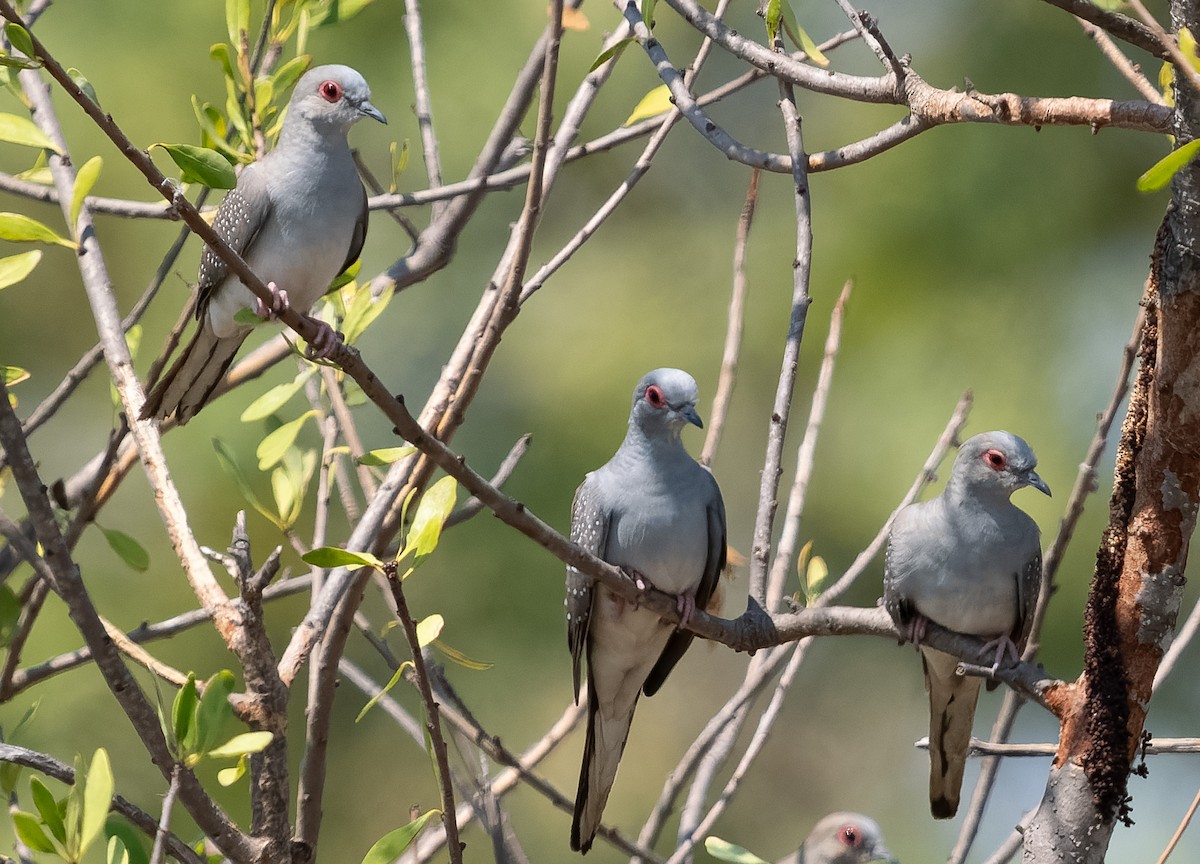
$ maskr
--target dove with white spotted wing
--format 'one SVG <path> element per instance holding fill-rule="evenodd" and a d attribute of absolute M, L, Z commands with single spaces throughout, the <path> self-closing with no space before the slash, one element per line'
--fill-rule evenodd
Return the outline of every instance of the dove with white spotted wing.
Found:
<path fill-rule="evenodd" d="M 328 65 L 309 70 L 297 81 L 275 149 L 241 172 L 236 188 L 228 193 L 218 209 L 212 227 L 276 293 L 274 303 L 268 308 L 234 276 L 228 274 L 225 262 L 206 245 L 199 268 L 196 313 L 199 324 L 193 339 L 147 397 L 141 416 L 162 420 L 173 414 L 182 425 L 207 403 L 251 329 L 234 318 L 246 308 L 270 318 L 289 305 L 304 314 L 325 292 L 335 277 L 358 258 L 367 230 L 367 201 L 347 140 L 348 130 L 364 116 L 386 123 L 384 116 L 370 102 L 368 85 L 358 72 L 346 66 Z M 317 320 L 321 335 L 309 345 L 311 356 L 327 356 L 337 343 L 331 327 Z"/>
<path fill-rule="evenodd" d="M 946 487 L 938 497 L 903 508 L 890 531 L 885 563 L 885 607 L 907 638 L 920 644 L 926 620 L 952 630 L 988 639 L 996 649 L 996 669 L 1008 653 L 1016 658 L 1028 639 L 1041 578 L 1040 538 L 1036 522 L 1009 501 L 1013 492 L 1028 485 L 1049 495 L 1051 491 L 1036 472 L 1037 459 L 1025 440 L 1003 430 L 979 434 L 962 443 Z M 981 678 L 956 675 L 958 658 L 921 646 L 930 707 L 930 806 L 934 818 L 950 818 L 956 814 Z"/>
<path fill-rule="evenodd" d="M 615 455 L 602 467 L 588 474 L 576 493 L 572 510 L 571 539 L 593 554 L 676 596 L 685 622 L 693 609 L 707 607 L 726 563 L 726 527 L 723 500 L 714 477 L 685 451 L 679 435 L 686 424 L 703 425 L 695 409 L 697 387 L 691 376 L 681 370 L 664 368 L 647 373 L 635 388 L 626 437 Z M 579 696 L 582 662 L 586 656 L 588 723 L 570 838 L 571 849 L 586 853 L 592 844 L 620 762 L 639 695 L 653 696 L 686 650 L 694 635 L 669 625 L 652 612 L 632 606 L 569 566 L 566 583 L 567 624 L 576 701 Z"/>

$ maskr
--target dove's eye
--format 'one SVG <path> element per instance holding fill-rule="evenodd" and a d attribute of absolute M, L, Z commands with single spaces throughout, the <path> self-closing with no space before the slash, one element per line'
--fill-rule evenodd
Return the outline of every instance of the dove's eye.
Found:
<path fill-rule="evenodd" d="M 318 89 L 321 96 L 327 101 L 331 103 L 336 103 L 343 97 L 343 89 L 336 81 L 330 80 L 323 81 Z"/>
<path fill-rule="evenodd" d="M 1004 470 L 1007 465 L 1007 459 L 1002 451 L 995 449 L 989 449 L 982 455 L 988 466 L 994 470 L 999 471 Z"/>
<path fill-rule="evenodd" d="M 842 843 L 850 848 L 856 848 L 862 843 L 862 836 L 857 827 L 853 825 L 847 824 L 842 827 L 839 831 L 838 836 Z"/>
<path fill-rule="evenodd" d="M 656 408 L 661 408 L 666 405 L 666 400 L 662 390 L 656 385 L 652 385 L 647 388 L 645 395 L 646 401 Z"/>

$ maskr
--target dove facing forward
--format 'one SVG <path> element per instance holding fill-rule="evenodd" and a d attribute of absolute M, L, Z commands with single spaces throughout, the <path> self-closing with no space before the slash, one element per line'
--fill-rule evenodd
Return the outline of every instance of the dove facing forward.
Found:
<path fill-rule="evenodd" d="M 1016 660 L 1028 638 L 1043 568 L 1037 524 L 1009 500 L 1013 492 L 1028 485 L 1050 495 L 1050 490 L 1035 470 L 1038 461 L 1026 441 L 1004 430 L 978 434 L 962 444 L 944 492 L 929 501 L 909 505 L 899 513 L 891 530 L 885 561 L 884 605 L 906 638 L 920 644 L 928 620 L 958 632 L 987 639 L 996 652 L 995 671 L 1008 653 Z M 956 814 L 981 678 L 956 675 L 957 658 L 924 646 L 920 647 L 930 704 L 930 806 L 934 818 L 950 818 Z"/>
<path fill-rule="evenodd" d="M 617 453 L 602 467 L 588 474 L 576 493 L 572 509 L 571 540 L 611 564 L 622 567 L 665 592 L 676 594 L 684 623 L 696 608 L 706 608 L 726 563 L 726 524 L 723 500 L 714 477 L 685 451 L 679 435 L 686 424 L 703 425 L 695 409 L 698 393 L 694 378 L 680 369 L 659 368 L 643 376 L 634 392 L 627 433 Z M 686 650 L 694 635 L 665 622 L 652 612 L 629 604 L 575 569 L 567 567 L 565 604 L 576 702 L 579 696 L 582 661 L 586 654 L 588 717 L 586 737 L 570 837 L 571 849 L 585 853 L 590 849 L 615 778 L 639 695 L 653 696 Z"/>
<path fill-rule="evenodd" d="M 886 862 L 890 864 L 898 864 L 897 860 L 884 844 L 881 829 L 875 821 L 859 813 L 847 812 L 834 812 L 822 818 L 811 831 L 800 849 L 780 860 L 777 864 L 868 864 L 872 862 Z"/>
<path fill-rule="evenodd" d="M 289 305 L 304 314 L 323 295 L 335 277 L 358 258 L 367 231 L 367 200 L 346 138 L 349 130 L 356 121 L 367 116 L 386 124 L 385 116 L 369 102 L 369 88 L 360 73 L 347 66 L 329 65 L 312 68 L 299 79 L 291 97 L 275 148 L 241 172 L 236 187 L 227 194 L 217 211 L 212 227 L 274 292 L 272 305 L 263 304 L 236 276 L 228 273 L 226 263 L 206 245 L 199 266 L 196 313 L 199 324 L 193 339 L 147 397 L 141 416 L 162 420 L 173 414 L 182 425 L 206 404 L 252 328 L 234 320 L 237 313 L 250 308 L 262 317 L 274 317 Z M 330 326 L 313 318 L 321 333 L 309 346 L 310 357 L 329 356 L 338 341 Z"/>

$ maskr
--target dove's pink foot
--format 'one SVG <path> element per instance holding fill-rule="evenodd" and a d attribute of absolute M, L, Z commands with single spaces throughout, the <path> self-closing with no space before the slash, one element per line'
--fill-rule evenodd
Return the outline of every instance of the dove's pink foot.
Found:
<path fill-rule="evenodd" d="M 1006 656 L 1010 656 L 1014 663 L 1020 661 L 1020 655 L 1016 645 L 1008 635 L 1002 635 L 985 643 L 983 649 L 984 653 L 995 651 L 995 659 L 991 669 L 993 675 L 997 672 L 1003 663 Z"/>
<path fill-rule="evenodd" d="M 266 320 L 276 320 L 282 312 L 290 307 L 290 302 L 286 290 L 278 288 L 274 281 L 267 283 L 267 287 L 271 294 L 272 299 L 270 303 L 265 302 L 260 298 L 256 296 L 255 301 L 255 314 Z"/>
<path fill-rule="evenodd" d="M 320 319 L 307 315 L 309 321 L 317 328 L 317 334 L 309 341 L 305 354 L 311 359 L 326 359 L 333 355 L 340 343 L 341 335 L 328 324 Z"/>
<path fill-rule="evenodd" d="M 695 591 L 679 593 L 676 597 L 676 602 L 677 610 L 680 616 L 680 626 L 687 625 L 696 608 L 695 595 Z"/>

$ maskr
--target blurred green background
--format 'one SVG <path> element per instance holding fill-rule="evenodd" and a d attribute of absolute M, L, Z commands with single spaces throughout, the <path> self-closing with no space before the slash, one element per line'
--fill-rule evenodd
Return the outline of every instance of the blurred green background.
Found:
<path fill-rule="evenodd" d="M 967 434 L 1006 427 L 1031 441 L 1054 499 L 1022 492 L 1017 499 L 1052 536 L 1113 381 L 1140 297 L 1153 237 L 1168 198 L 1137 194 L 1134 179 L 1169 148 L 1165 137 L 1131 132 L 965 125 L 936 129 L 863 165 L 813 177 L 813 291 L 784 473 L 790 478 L 833 302 L 846 278 L 855 285 L 801 534 L 838 574 L 851 562 L 907 488 L 964 389 L 976 394 Z M 680 365 L 699 379 L 705 417 L 719 369 L 735 227 L 750 171 L 723 158 L 682 123 L 630 199 L 526 308 L 506 336 L 454 446 L 487 474 L 521 433 L 533 433 L 533 445 L 507 489 L 562 530 L 576 484 L 621 441 L 632 384 L 650 367 Z M 816 643 L 766 750 L 714 832 L 772 859 L 795 847 L 819 817 L 838 808 L 873 814 L 903 862 L 941 861 L 953 843 L 959 823 L 933 823 L 925 802 L 927 755 L 911 746 L 927 729 L 918 657 L 882 639 L 839 638 Z M 517 752 L 540 736 L 571 697 L 561 614 L 561 565 L 541 549 L 485 514 L 448 534 L 435 558 L 408 584 L 415 612 L 446 616 L 445 642 L 495 666 L 480 673 L 449 665 L 448 673 L 484 725 Z M 198 141 L 190 96 L 223 103 L 223 81 L 206 48 L 226 37 L 221 0 L 59 0 L 37 26 L 48 48 L 91 79 L 105 108 L 137 143 Z M 966 4 L 871 3 L 891 44 L 932 84 L 992 92 L 1137 98 L 1070 17 L 1039 2 Z M 750 285 L 744 351 L 727 434 L 713 467 L 727 500 L 731 545 L 748 552 L 767 426 L 788 316 L 795 229 L 789 178 L 766 175 L 749 252 Z M 437 0 L 423 8 L 434 112 L 447 181 L 465 176 L 546 16 L 543 0 Z M 412 406 L 422 404 L 491 274 L 524 197 L 520 190 L 491 194 L 461 239 L 451 266 L 400 295 L 361 345 L 367 362 Z M 406 820 L 410 804 L 437 805 L 426 756 L 377 710 L 352 725 L 366 698 L 344 682 L 337 700 L 320 860 L 356 862 L 376 838 Z M 697 643 L 658 699 L 643 700 L 605 821 L 634 834 L 667 774 L 710 712 L 731 694 L 747 660 L 720 647 Z M 0 293 L 0 360 L 33 372 L 16 391 L 28 412 L 97 337 L 69 252 L 50 248 L 31 280 Z M 65 673 L 0 709 L 6 727 L 39 698 L 38 722 L 26 743 L 65 760 L 103 745 L 113 754 L 119 791 L 155 813 L 165 787 L 93 669 Z M 391 125 L 361 124 L 350 138 L 376 173 L 387 176 L 389 141 L 410 139 L 414 155 L 401 188 L 424 188 L 400 1 L 378 0 L 350 23 L 314 33 L 308 48 L 318 62 L 348 62 L 363 71 Z M 98 521 L 136 536 L 152 553 L 150 572 L 132 573 L 92 531 L 77 556 L 101 612 L 125 628 L 175 614 L 194 604 L 137 470 Z M 288 368 L 219 402 L 165 442 L 199 541 L 223 549 L 241 499 L 209 446 L 220 435 L 250 469 L 263 428 L 236 420 L 251 399 L 294 374 Z M 1111 478 L 1111 447 L 1060 576 L 1041 656 L 1051 673 L 1072 680 L 1080 670 L 1082 609 Z M 1149 779 L 1132 779 L 1134 828 L 1116 830 L 1110 861 L 1154 861 L 1196 790 L 1195 757 L 1156 758 Z M 569 165 L 558 180 L 530 264 L 545 262 L 626 176 L 640 143 Z M 97 373 L 32 443 L 46 480 L 68 475 L 103 447 L 114 417 L 106 376 Z M 96 227 L 123 310 L 142 292 L 178 226 L 102 216 Z M 870 134 L 902 116 L 897 109 L 799 94 L 808 149 L 829 149 Z M 154 193 L 62 93 L 54 94 L 74 161 L 105 157 L 97 194 L 154 200 Z M 973 861 L 982 859 L 1042 793 L 1048 759 L 1005 763 Z M 504 800 L 532 861 L 566 861 L 569 816 L 523 788 Z M 710 111 L 736 137 L 759 148 L 783 149 L 775 84 L 764 82 Z M 619 125 L 658 77 L 636 46 L 627 53 L 582 131 L 588 139 Z M 1156 699 L 1147 725 L 1157 737 L 1196 735 L 1195 646 Z M 591 30 L 565 34 L 557 100 L 560 113 L 619 17 L 610 5 L 587 3 Z M 148 316 L 139 369 L 157 352 L 194 278 L 200 245 L 193 240 Z M 236 662 L 203 627 L 151 649 L 166 661 L 204 676 Z M 80 644 L 58 601 L 51 598 L 24 656 L 31 663 Z M 407 239 L 387 216 L 375 214 L 362 272 L 376 274 L 407 249 Z M 699 40 L 660 3 L 656 32 L 677 66 L 689 63 Z M 567 795 L 576 786 L 581 730 L 539 769 Z M 835 4 L 804 4 L 797 16 L 818 41 L 848 26 Z M 269 607 L 275 643 L 282 647 L 305 605 L 296 598 Z M 1026 708 L 1013 739 L 1040 742 L 1056 734 L 1048 714 Z M 837 69 L 877 75 L 874 56 L 855 43 L 833 54 Z M 368 447 L 393 446 L 388 424 L 364 407 L 357 415 Z M 59 210 L 5 195 L 3 209 L 27 212 L 62 230 Z M 742 71 L 718 51 L 700 78 L 702 90 Z M 877 562 L 846 601 L 871 606 L 881 592 Z M 249 516 L 257 558 L 282 540 L 265 519 Z M 389 672 L 358 637 L 348 651 L 382 682 Z M 29 150 L 0 145 L 0 167 L 12 173 L 29 167 Z M 743 33 L 762 34 L 749 3 L 737 3 L 731 19 Z M 1000 693 L 982 698 L 976 733 L 987 734 Z M 490 859 L 486 837 L 468 830 L 468 860 Z M 239 820 L 248 820 L 244 788 L 221 793 Z M 297 682 L 293 753 L 300 752 L 303 682 Z M 728 592 L 727 615 L 741 612 L 744 571 Z M 1200 856 L 1195 831 L 1175 854 L 1180 861 Z M 373 588 L 366 607 L 377 626 L 387 615 Z M 11 487 L 1 501 L 10 514 L 23 511 Z M 620 860 L 601 842 L 588 861 Z M 415 694 L 398 688 L 399 699 L 417 712 Z M 9 95 L 2 111 L 23 110 Z"/>

